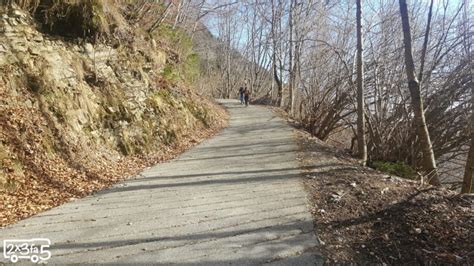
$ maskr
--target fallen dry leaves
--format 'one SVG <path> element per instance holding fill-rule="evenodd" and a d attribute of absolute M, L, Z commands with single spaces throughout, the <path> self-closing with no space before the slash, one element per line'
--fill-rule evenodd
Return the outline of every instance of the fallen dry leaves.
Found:
<path fill-rule="evenodd" d="M 307 133 L 297 130 L 298 141 L 301 151 L 299 155 L 301 164 L 306 170 L 304 181 L 311 198 L 312 211 L 315 221 L 315 231 L 321 243 L 320 249 L 329 263 L 353 262 L 360 263 L 395 264 L 411 264 L 440 263 L 472 265 L 474 261 L 474 200 L 472 196 L 461 195 L 446 189 L 420 185 L 415 182 L 393 177 L 371 169 L 358 166 L 357 162 L 348 155 L 311 136 Z"/>
<path fill-rule="evenodd" d="M 22 107 L 10 107 L 3 103 L 0 113 L 0 177 L 0 228 L 43 211 L 67 202 L 90 194 L 108 187 L 115 183 L 132 176 L 136 175 L 146 167 L 172 159 L 217 132 L 226 125 L 227 115 L 224 110 L 216 107 L 217 118 L 213 125 L 209 127 L 201 125 L 190 134 L 173 143 L 147 155 L 127 156 L 114 161 L 107 158 L 96 160 L 92 157 L 74 158 L 77 147 L 65 145 L 53 148 L 59 152 L 50 153 L 46 148 L 49 138 L 56 138 L 60 136 L 49 127 L 48 122 L 38 109 Z M 0 89 L 0 93 L 5 91 Z"/>

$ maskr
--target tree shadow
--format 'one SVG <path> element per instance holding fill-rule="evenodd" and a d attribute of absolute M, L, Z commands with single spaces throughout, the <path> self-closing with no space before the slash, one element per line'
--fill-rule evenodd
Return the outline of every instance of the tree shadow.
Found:
<path fill-rule="evenodd" d="M 86 249 L 97 248 L 101 249 L 106 248 L 112 248 L 135 245 L 153 242 L 174 241 L 183 241 L 198 242 L 202 240 L 213 240 L 237 236 L 246 234 L 259 233 L 270 233 L 281 234 L 281 233 L 296 229 L 300 229 L 300 234 L 312 233 L 312 221 L 308 220 L 309 221 L 301 221 L 263 227 L 236 230 L 224 231 L 227 228 L 222 228 L 220 232 L 214 232 L 210 231 L 206 232 L 202 231 L 197 233 L 176 235 L 139 238 L 133 238 L 122 240 L 101 241 L 85 243 L 79 243 L 73 242 L 69 243 L 65 242 L 61 243 L 56 243 L 51 246 L 51 250 L 69 249 Z M 262 220 L 258 220 L 258 222 L 274 219 L 274 217 Z"/>
<path fill-rule="evenodd" d="M 294 149 L 290 149 L 288 150 L 283 150 L 275 152 L 257 152 L 241 154 L 228 155 L 218 156 L 205 157 L 191 158 L 182 158 L 178 160 L 181 162 L 195 161 L 208 160 L 215 160 L 227 158 L 244 157 L 251 157 L 255 156 L 266 155 L 279 154 L 289 152 L 296 152 L 298 151 Z"/>
<path fill-rule="evenodd" d="M 54 243 L 50 248 L 53 254 L 61 250 L 66 250 L 73 253 L 65 253 L 61 260 L 67 260 L 69 254 L 75 255 L 82 253 L 94 256 L 94 252 L 114 252 L 114 248 L 119 251 L 124 249 L 131 250 L 143 250 L 138 254 L 133 253 L 121 255 L 117 262 L 132 260 L 134 264 L 140 261 L 140 255 L 143 261 L 155 260 L 161 256 L 167 257 L 162 254 L 174 249 L 178 250 L 184 248 L 189 251 L 184 256 L 187 261 L 197 261 L 189 264 L 210 265 L 220 265 L 227 263 L 240 265 L 245 264 L 259 265 L 272 262 L 278 264 L 278 262 L 288 265 L 299 262 L 299 265 L 314 265 L 322 262 L 321 256 L 316 252 L 316 248 L 319 244 L 313 236 L 313 220 L 298 220 L 272 225 L 266 225 L 266 220 L 271 221 L 276 218 L 266 218 L 246 223 L 253 228 L 228 230 L 234 227 L 243 226 L 245 222 L 213 230 L 188 233 L 184 232 L 178 235 L 168 235 L 144 237 L 139 238 L 129 234 L 126 239 L 89 242 L 70 242 Z M 229 259 L 224 257 L 220 260 L 213 260 L 206 257 L 220 257 L 220 252 L 232 250 L 243 254 L 237 258 Z M 222 240 L 226 243 L 235 243 L 229 247 L 216 247 L 211 243 Z M 302 251 L 288 256 L 280 257 L 276 254 L 284 254 L 296 247 Z M 193 249 L 199 250 L 203 248 L 206 250 L 206 256 L 202 256 L 197 254 L 193 256 Z M 184 258 L 178 257 L 171 257 L 166 264 L 179 262 Z M 250 252 L 258 246 L 259 252 L 250 256 Z M 268 235 L 275 236 L 268 239 Z"/>
<path fill-rule="evenodd" d="M 444 249 L 458 248 L 463 245 L 468 245 L 468 234 L 465 239 L 455 239 L 453 244 L 443 243 L 430 235 L 438 233 L 430 230 L 438 230 L 442 231 L 444 229 L 434 227 L 426 232 L 426 228 L 417 232 L 415 227 L 432 226 L 426 223 L 427 221 L 437 219 L 435 213 L 430 212 L 431 206 L 442 205 L 447 201 L 441 197 L 432 197 L 430 192 L 436 190 L 436 188 L 426 188 L 418 190 L 399 202 L 388 205 L 384 208 L 357 218 L 330 222 L 323 225 L 334 230 L 342 230 L 352 227 L 365 226 L 369 225 L 370 229 L 370 235 L 363 241 L 351 247 L 354 252 L 352 255 L 354 261 L 366 261 L 370 258 L 373 262 L 387 264 L 399 263 L 416 265 L 437 264 L 440 262 L 430 251 L 435 251 L 441 247 Z M 421 220 L 415 220 L 421 210 L 426 216 Z M 458 261 L 462 264 L 470 265 L 470 261 Z M 446 250 L 440 250 L 436 252 L 442 253 L 447 252 Z M 445 236 L 446 242 L 452 236 Z M 368 250 L 370 250 L 372 255 L 368 257 Z"/>

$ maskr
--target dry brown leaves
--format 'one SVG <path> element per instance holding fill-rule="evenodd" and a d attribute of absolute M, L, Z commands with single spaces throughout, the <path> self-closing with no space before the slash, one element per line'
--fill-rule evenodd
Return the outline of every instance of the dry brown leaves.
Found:
<path fill-rule="evenodd" d="M 414 182 L 392 177 L 368 168 L 359 167 L 355 160 L 321 141 L 311 137 L 305 132 L 297 131 L 302 166 L 306 167 L 305 183 L 312 199 L 312 210 L 315 220 L 315 231 L 321 242 L 321 249 L 329 263 L 343 262 L 399 264 L 412 263 L 423 264 L 429 262 L 471 265 L 474 261 L 474 216 L 473 199 L 467 196 L 461 196 L 449 190 L 420 185 Z M 320 165 L 333 165 L 324 171 L 320 170 Z"/>
<path fill-rule="evenodd" d="M 35 108 L 14 108 L 3 105 L 0 111 L 0 143 L 4 149 L 0 155 L 0 176 L 5 183 L 0 183 L 0 228 L 40 212 L 106 188 L 119 181 L 137 174 L 145 168 L 154 164 L 163 162 L 171 159 L 216 133 L 226 125 L 227 117 L 225 111 L 215 106 L 215 121 L 209 128 L 200 125 L 193 133 L 183 137 L 179 141 L 169 146 L 165 146 L 152 154 L 145 156 L 134 156 L 122 157 L 119 161 L 106 160 L 99 161 L 86 158 L 76 162 L 72 157 L 76 147 L 60 147 L 64 150 L 61 154 L 49 153 L 45 149 L 45 143 L 49 140 L 44 136 L 55 136 L 54 132 L 43 132 L 48 129 L 48 125 L 43 116 Z"/>

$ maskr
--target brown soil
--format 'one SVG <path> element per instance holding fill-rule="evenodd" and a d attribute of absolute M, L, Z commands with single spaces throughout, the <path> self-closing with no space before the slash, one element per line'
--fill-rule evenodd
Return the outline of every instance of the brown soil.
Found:
<path fill-rule="evenodd" d="M 296 133 L 301 150 L 300 161 L 306 172 L 304 181 L 312 200 L 312 212 L 314 216 L 316 233 L 321 242 L 321 250 L 326 257 L 328 263 L 341 262 L 367 262 L 392 264 L 407 263 L 448 263 L 472 265 L 474 261 L 474 197 L 466 195 L 462 196 L 452 191 L 428 186 L 422 186 L 418 183 L 385 174 L 366 167 L 362 167 L 347 154 L 298 129 Z"/>

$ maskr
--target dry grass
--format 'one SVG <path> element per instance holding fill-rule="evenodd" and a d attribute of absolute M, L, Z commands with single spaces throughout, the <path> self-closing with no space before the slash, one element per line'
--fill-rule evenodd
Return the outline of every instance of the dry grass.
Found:
<path fill-rule="evenodd" d="M 123 5 L 126 1 L 79 0 L 63 0 L 59 1 L 55 0 L 46 1 L 32 0 L 8 0 L 4 2 L 0 1 L 0 5 L 22 9 L 29 12 L 39 23 L 42 29 L 51 34 L 67 37 L 75 37 L 88 38 L 93 41 L 102 37 L 110 37 L 114 34 L 119 34 L 124 35 L 131 32 L 130 27 L 117 6 Z"/>

